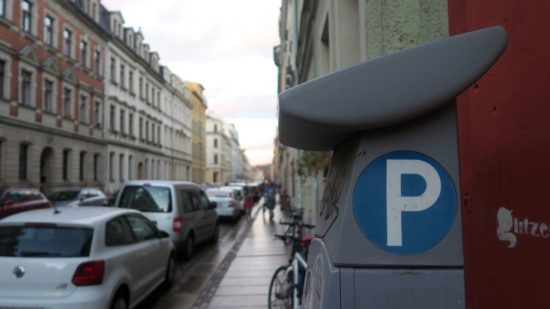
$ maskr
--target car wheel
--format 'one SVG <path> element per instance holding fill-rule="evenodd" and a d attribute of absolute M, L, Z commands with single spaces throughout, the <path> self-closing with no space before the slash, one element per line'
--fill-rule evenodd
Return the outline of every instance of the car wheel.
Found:
<path fill-rule="evenodd" d="M 194 244 L 194 239 L 193 235 L 189 235 L 184 245 L 184 250 L 183 255 L 184 259 L 189 260 L 193 254 L 194 250 L 195 242 Z"/>
<path fill-rule="evenodd" d="M 117 293 L 110 308 L 111 309 L 128 309 L 128 304 L 126 299 L 122 293 Z"/>
<path fill-rule="evenodd" d="M 176 275 L 176 264 L 175 259 L 173 254 L 171 254 L 168 260 L 166 268 L 165 278 L 164 283 L 165 287 L 170 287 L 174 284 Z"/>

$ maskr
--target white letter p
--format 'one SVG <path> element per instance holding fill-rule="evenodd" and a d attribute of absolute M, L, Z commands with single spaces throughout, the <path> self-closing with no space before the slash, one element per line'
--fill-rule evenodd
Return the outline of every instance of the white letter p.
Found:
<path fill-rule="evenodd" d="M 387 179 L 386 183 L 387 205 L 387 246 L 402 246 L 402 212 L 416 212 L 423 211 L 429 208 L 436 202 L 440 195 L 441 189 L 441 180 L 437 172 L 433 166 L 422 160 L 390 160 L 387 160 Z M 401 181 L 403 174 L 415 174 L 420 176 L 426 181 L 426 188 L 424 192 L 417 196 L 402 196 Z"/>

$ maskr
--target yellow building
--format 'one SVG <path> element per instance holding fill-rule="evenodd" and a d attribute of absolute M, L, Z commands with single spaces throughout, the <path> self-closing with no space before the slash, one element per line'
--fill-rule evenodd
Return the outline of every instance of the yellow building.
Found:
<path fill-rule="evenodd" d="M 205 132 L 206 122 L 206 117 L 207 101 L 203 93 L 205 89 L 200 83 L 197 83 L 185 81 L 184 85 L 186 89 L 188 98 L 189 98 L 192 104 L 192 147 L 191 180 L 197 183 L 201 183 L 205 181 L 206 167 L 206 136 Z"/>

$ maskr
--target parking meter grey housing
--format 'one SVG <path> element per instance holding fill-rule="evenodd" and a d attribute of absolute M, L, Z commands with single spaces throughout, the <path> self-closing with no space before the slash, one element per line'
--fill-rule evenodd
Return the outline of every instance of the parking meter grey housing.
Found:
<path fill-rule="evenodd" d="M 311 243 L 302 304 L 306 308 L 465 308 L 462 239 L 459 196 L 459 173 L 455 107 L 454 98 L 472 84 L 491 67 L 505 49 L 507 42 L 506 32 L 500 27 L 493 27 L 437 41 L 391 54 L 302 84 L 282 93 L 279 98 L 279 141 L 285 145 L 308 150 L 333 150 L 333 157 L 317 220 L 316 239 Z"/>

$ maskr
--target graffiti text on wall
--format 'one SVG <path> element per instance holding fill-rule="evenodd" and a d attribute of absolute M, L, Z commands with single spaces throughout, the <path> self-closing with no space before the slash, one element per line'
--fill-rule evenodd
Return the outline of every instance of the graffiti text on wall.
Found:
<path fill-rule="evenodd" d="M 321 203 L 320 216 L 324 218 L 324 220 L 329 220 L 333 215 L 337 215 L 338 208 L 337 204 L 343 189 L 345 180 L 346 173 L 345 169 L 340 168 L 334 164 L 331 168 L 327 177 L 327 184 L 324 191 Z"/>
<path fill-rule="evenodd" d="M 513 216 L 511 210 L 501 207 L 497 213 L 497 236 L 499 240 L 508 242 L 508 248 L 512 248 L 516 247 L 518 240 L 518 236 L 522 235 L 540 238 L 550 238 L 550 224 L 537 222 L 526 218 L 518 218 Z"/>

